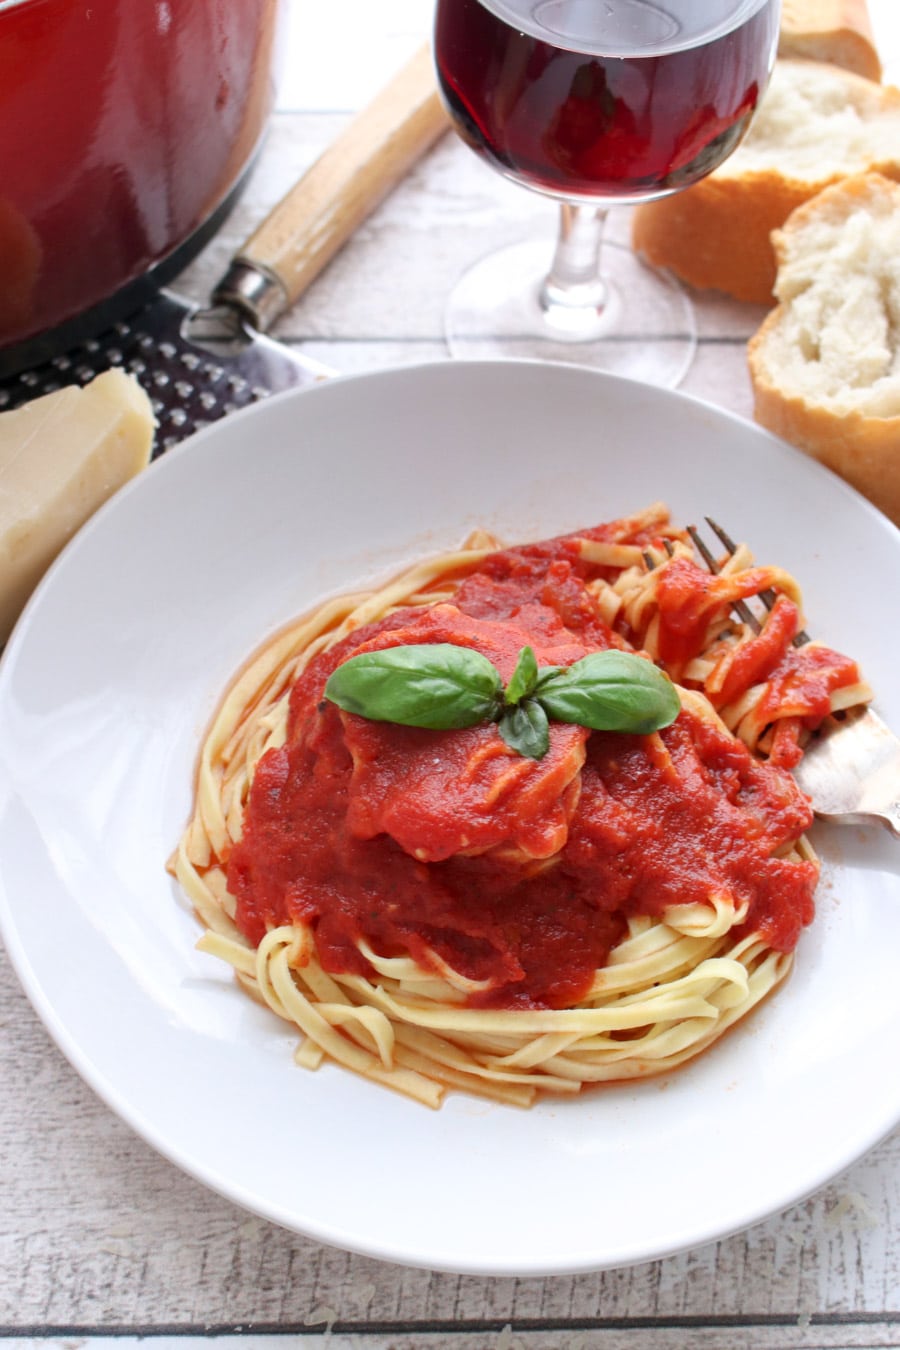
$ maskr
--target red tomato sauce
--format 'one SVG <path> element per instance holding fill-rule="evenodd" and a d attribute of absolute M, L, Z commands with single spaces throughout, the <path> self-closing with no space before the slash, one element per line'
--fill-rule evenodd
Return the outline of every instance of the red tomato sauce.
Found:
<path fill-rule="evenodd" d="M 792 645 L 800 625 L 799 612 L 794 602 L 782 594 L 778 596 L 759 634 L 735 648 L 718 690 L 709 694 L 714 706 L 720 710 L 758 682 L 767 684 L 758 708 L 764 722 L 777 720 L 768 762 L 790 770 L 803 758 L 798 739 L 802 727 L 814 731 L 831 711 L 831 695 L 861 679 L 856 662 L 828 648 L 809 643 L 796 647 Z M 719 615 L 722 605 L 753 596 L 768 585 L 766 569 L 750 568 L 733 575 L 712 576 L 687 558 L 677 558 L 664 570 L 657 591 L 660 655 L 670 673 L 677 672 L 704 649 L 710 618 Z"/>
<path fill-rule="evenodd" d="M 553 723 L 550 752 L 537 762 L 507 749 L 494 725 L 438 732 L 367 721 L 322 699 L 331 670 L 357 652 L 412 642 L 455 642 L 488 655 L 508 681 L 521 646 L 531 644 L 541 664 L 568 665 L 590 651 L 628 644 L 602 620 L 587 583 L 589 572 L 570 540 L 495 554 L 459 587 L 453 603 L 407 610 L 358 630 L 312 661 L 292 689 L 287 743 L 260 759 L 245 815 L 243 835 L 228 861 L 228 885 L 237 902 L 236 923 L 254 944 L 273 926 L 299 919 L 312 925 L 320 964 L 331 973 L 373 974 L 359 940 L 382 956 L 410 955 L 423 967 L 439 970 L 444 961 L 474 983 L 467 1004 L 507 1008 L 566 1007 L 583 997 L 634 915 L 659 916 L 670 905 L 704 901 L 723 891 L 748 908 L 743 930 L 759 931 L 775 949 L 789 951 L 812 918 L 816 864 L 776 856 L 811 823 L 811 808 L 786 771 L 758 761 L 732 735 L 686 711 L 657 736 L 613 734 Z"/>

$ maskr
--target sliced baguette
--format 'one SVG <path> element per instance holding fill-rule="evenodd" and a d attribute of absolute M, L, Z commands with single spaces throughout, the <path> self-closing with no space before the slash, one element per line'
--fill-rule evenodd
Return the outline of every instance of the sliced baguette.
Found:
<path fill-rule="evenodd" d="M 833 63 L 874 81 L 881 80 L 882 69 L 865 0 L 783 0 L 778 51 L 779 56 Z"/>
<path fill-rule="evenodd" d="M 776 289 L 778 302 L 749 343 L 748 357 L 757 421 L 841 475 L 900 525 L 900 185 L 877 174 L 853 176 L 829 188 L 794 212 L 773 238 L 778 262 Z"/>
<path fill-rule="evenodd" d="M 637 207 L 633 221 L 633 245 L 652 265 L 667 268 L 696 288 L 721 290 L 743 301 L 770 305 L 777 266 L 769 235 L 799 206 L 833 183 L 857 172 L 875 171 L 900 180 L 900 90 L 884 86 L 831 65 L 809 61 L 778 61 L 769 87 L 748 136 L 734 154 L 710 176 L 683 192 Z"/>

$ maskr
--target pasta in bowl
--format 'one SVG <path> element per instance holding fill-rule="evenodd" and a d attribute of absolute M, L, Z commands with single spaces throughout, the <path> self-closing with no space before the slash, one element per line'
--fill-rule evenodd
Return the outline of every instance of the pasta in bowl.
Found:
<path fill-rule="evenodd" d="M 542 1094 L 571 1095 L 595 1083 L 641 1078 L 672 1070 L 708 1048 L 786 979 L 801 930 L 813 919 L 818 863 L 805 835 L 812 809 L 789 775 L 806 733 L 832 711 L 872 697 L 854 661 L 818 644 L 791 646 L 801 622 L 799 586 L 782 568 L 756 565 L 744 548 L 715 579 L 696 564 L 687 535 L 658 504 L 630 517 L 513 548 L 479 531 L 460 549 L 420 561 L 386 585 L 328 600 L 276 636 L 235 679 L 203 743 L 193 815 L 170 865 L 206 929 L 200 946 L 231 963 L 244 987 L 299 1030 L 298 1063 L 312 1069 L 327 1059 L 436 1107 L 450 1088 L 525 1107 Z M 734 618 L 732 604 L 771 588 L 778 598 L 759 634 Z M 382 694 L 371 705 L 332 693 L 362 658 Z M 670 717 L 647 712 L 654 678 L 674 691 Z M 413 690 L 395 721 L 399 686 Z M 477 712 L 460 723 L 459 705 L 467 701 Z M 404 722 L 415 699 L 427 710 Z M 591 669 L 590 694 L 578 674 Z"/>

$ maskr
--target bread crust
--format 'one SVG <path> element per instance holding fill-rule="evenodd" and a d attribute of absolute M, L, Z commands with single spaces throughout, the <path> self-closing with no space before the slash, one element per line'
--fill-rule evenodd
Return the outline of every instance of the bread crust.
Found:
<path fill-rule="evenodd" d="M 638 206 L 632 221 L 632 245 L 651 265 L 674 272 L 680 279 L 700 290 L 717 289 L 747 303 L 771 305 L 777 267 L 770 234 L 784 224 L 790 214 L 835 178 L 829 178 L 814 186 L 772 171 L 749 174 L 739 178 L 711 176 L 681 193 Z"/>
<path fill-rule="evenodd" d="M 882 65 L 875 43 L 873 29 L 865 0 L 783 0 L 778 56 L 808 59 L 835 64 L 874 81 L 881 81 Z"/>

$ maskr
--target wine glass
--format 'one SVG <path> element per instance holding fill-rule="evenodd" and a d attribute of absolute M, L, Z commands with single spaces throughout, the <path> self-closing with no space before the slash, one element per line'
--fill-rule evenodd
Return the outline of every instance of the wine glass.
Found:
<path fill-rule="evenodd" d="M 560 228 L 554 256 L 539 242 L 526 242 L 487 256 L 462 277 L 451 297 L 445 326 L 452 355 L 479 357 L 509 356 L 574 362 L 664 385 L 677 385 L 689 366 L 697 343 L 693 307 L 676 280 L 643 264 L 628 248 L 608 243 L 600 250 L 609 208 L 667 195 L 692 184 L 715 169 L 738 145 L 766 88 L 777 46 L 781 0 L 436 0 L 434 51 L 440 90 L 458 135 L 503 176 L 560 202 Z"/>

